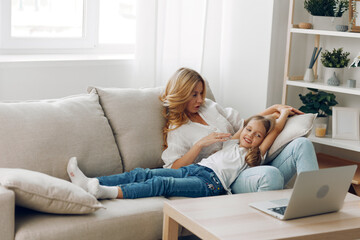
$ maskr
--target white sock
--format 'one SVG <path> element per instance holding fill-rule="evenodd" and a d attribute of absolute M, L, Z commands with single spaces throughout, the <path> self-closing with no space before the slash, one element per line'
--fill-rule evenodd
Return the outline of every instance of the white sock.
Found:
<path fill-rule="evenodd" d="M 85 190 L 86 191 L 88 191 L 88 184 L 91 179 L 91 178 L 86 177 L 83 173 L 78 167 L 78 165 L 76 157 L 72 157 L 69 161 L 67 167 L 67 172 L 72 182 L 73 183 L 78 186 L 79 186 Z"/>
<path fill-rule="evenodd" d="M 116 199 L 118 195 L 118 187 L 116 186 L 103 186 L 99 184 L 99 180 L 95 178 L 92 178 L 88 183 L 88 189 L 89 193 L 93 195 L 98 199 Z"/>

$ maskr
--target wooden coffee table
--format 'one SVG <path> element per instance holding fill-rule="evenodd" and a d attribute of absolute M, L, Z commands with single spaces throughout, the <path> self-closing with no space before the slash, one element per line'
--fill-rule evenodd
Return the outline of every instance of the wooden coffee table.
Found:
<path fill-rule="evenodd" d="M 290 196 L 292 189 L 285 190 L 231 195 L 212 197 L 188 199 L 173 200 L 164 203 L 164 213 L 163 240 L 177 240 L 179 225 L 181 225 L 202 239 L 281 239 L 351 239 L 360 238 L 360 198 L 352 194 L 348 193 L 345 199 L 343 208 L 338 212 L 291 220 L 286 221 L 282 221 L 259 211 L 248 206 L 250 202 L 287 198 Z"/>

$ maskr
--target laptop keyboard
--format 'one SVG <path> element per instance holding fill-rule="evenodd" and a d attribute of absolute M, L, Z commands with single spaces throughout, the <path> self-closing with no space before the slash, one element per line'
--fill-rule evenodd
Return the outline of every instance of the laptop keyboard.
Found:
<path fill-rule="evenodd" d="M 279 205 L 279 207 L 271 208 L 268 209 L 272 211 L 273 211 L 279 214 L 284 215 L 285 212 L 289 201 L 289 199 L 280 199 L 271 201 L 273 203 Z"/>
<path fill-rule="evenodd" d="M 286 210 L 286 206 L 282 206 L 283 207 L 281 207 L 272 208 L 268 209 L 279 214 L 284 215 L 284 214 Z"/>

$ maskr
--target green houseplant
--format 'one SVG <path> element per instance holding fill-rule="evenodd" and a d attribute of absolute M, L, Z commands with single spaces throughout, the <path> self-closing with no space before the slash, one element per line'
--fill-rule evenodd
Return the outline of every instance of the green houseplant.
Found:
<path fill-rule="evenodd" d="M 338 85 L 342 84 L 343 80 L 344 69 L 348 64 L 350 60 L 349 55 L 351 54 L 348 52 L 344 52 L 342 48 L 335 49 L 335 48 L 331 51 L 325 50 L 321 55 L 321 62 L 324 67 L 325 67 L 324 76 L 324 81 L 327 81 L 329 85 L 335 85 L 331 84 L 330 80 L 335 74 L 335 77 L 339 80 L 339 84 L 335 84 L 337 85 Z"/>
<path fill-rule="evenodd" d="M 318 113 L 318 117 L 324 117 L 331 116 L 333 111 L 329 108 L 339 103 L 336 101 L 336 97 L 334 94 L 325 92 L 324 91 L 320 91 L 317 89 L 307 88 L 311 91 L 305 95 L 299 94 L 300 99 L 304 105 L 299 108 L 299 110 L 305 113 Z"/>
<path fill-rule="evenodd" d="M 322 133 L 322 137 L 326 135 L 327 127 L 329 122 L 329 118 L 332 114 L 331 107 L 339 103 L 335 100 L 336 96 L 334 94 L 321 91 L 317 89 L 307 88 L 311 91 L 305 95 L 299 94 L 300 99 L 304 105 L 299 108 L 299 110 L 305 113 L 313 113 L 318 114 L 315 120 L 315 132 L 316 137 L 319 129 Z"/>
<path fill-rule="evenodd" d="M 344 12 L 348 10 L 349 6 L 349 0 L 304 0 L 304 7 L 312 16 L 313 29 L 328 30 L 337 30 L 336 26 L 339 25 L 339 30 L 343 32 L 343 28 L 344 20 L 342 17 Z"/>
<path fill-rule="evenodd" d="M 348 0 L 305 0 L 304 3 L 304 7 L 311 15 L 316 16 L 341 17 L 342 17 L 343 13 L 348 10 L 349 4 Z"/>
<path fill-rule="evenodd" d="M 321 55 L 321 61 L 324 67 L 335 68 L 343 68 L 347 66 L 350 60 L 351 59 L 347 57 L 351 54 L 348 52 L 343 52 L 343 48 L 336 49 L 334 48 L 331 52 L 327 50 L 323 51 Z"/>

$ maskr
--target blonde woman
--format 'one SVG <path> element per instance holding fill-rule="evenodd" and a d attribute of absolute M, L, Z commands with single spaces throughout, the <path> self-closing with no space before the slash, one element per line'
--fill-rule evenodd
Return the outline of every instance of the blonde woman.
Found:
<path fill-rule="evenodd" d="M 206 98 L 206 87 L 204 79 L 196 71 L 186 68 L 181 68 L 175 72 L 168 82 L 164 92 L 160 98 L 164 106 L 164 116 L 167 122 L 164 128 L 164 150 L 162 157 L 165 164 L 163 168 L 172 168 L 177 169 L 195 163 L 222 149 L 223 142 L 225 142 L 234 134 L 239 130 L 242 120 L 238 112 L 231 108 L 223 108 L 218 104 Z M 288 144 L 280 154 L 268 165 L 263 165 L 259 167 L 247 169 L 241 172 L 237 179 L 231 187 L 233 193 L 239 193 L 282 189 L 287 182 L 298 172 L 314 170 L 318 169 L 317 161 L 314 149 L 312 144 L 307 138 L 298 138 Z M 258 114 L 262 116 L 273 114 L 278 114 L 284 109 L 290 109 L 290 115 L 303 114 L 299 110 L 285 105 L 274 105 Z"/>

